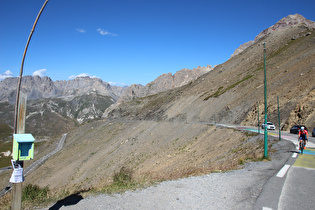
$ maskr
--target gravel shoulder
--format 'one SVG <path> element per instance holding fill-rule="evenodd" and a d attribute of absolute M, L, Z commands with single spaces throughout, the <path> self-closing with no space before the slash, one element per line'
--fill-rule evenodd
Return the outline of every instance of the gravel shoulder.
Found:
<path fill-rule="evenodd" d="M 213 173 L 206 175 L 194 177 L 190 177 L 171 181 L 166 181 L 154 186 L 134 191 L 128 191 L 121 194 L 92 196 L 81 200 L 75 204 L 63 204 L 59 202 L 59 206 L 53 205 L 59 209 L 253 209 L 255 202 L 267 181 L 286 163 L 294 147 L 291 142 L 283 140 L 272 146 L 278 151 L 271 155 L 271 161 L 252 162 L 245 165 L 243 169 L 231 171 L 223 173 Z"/>

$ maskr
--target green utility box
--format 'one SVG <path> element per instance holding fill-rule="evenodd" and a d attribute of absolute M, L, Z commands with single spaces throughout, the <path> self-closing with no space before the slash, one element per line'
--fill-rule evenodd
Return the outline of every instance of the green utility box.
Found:
<path fill-rule="evenodd" d="M 33 159 L 34 155 L 34 142 L 35 140 L 32 134 L 13 134 L 13 159 L 16 160 L 22 161 L 25 160 L 29 160 Z"/>

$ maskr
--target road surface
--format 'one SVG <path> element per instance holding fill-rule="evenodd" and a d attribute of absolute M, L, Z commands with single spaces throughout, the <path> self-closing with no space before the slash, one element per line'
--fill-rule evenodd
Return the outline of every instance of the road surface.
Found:
<path fill-rule="evenodd" d="M 288 132 L 281 132 L 281 140 L 291 141 L 295 145 L 296 149 L 292 151 L 292 156 L 283 167 L 281 170 L 268 180 L 264 187 L 255 204 L 254 209 L 271 210 L 280 209 L 278 210 L 286 209 L 315 209 L 314 205 L 315 195 L 315 138 L 310 135 L 309 136 L 307 145 L 303 155 L 299 153 L 298 144 L 298 134 L 291 134 Z M 242 130 L 247 130 L 253 132 L 258 132 L 258 128 L 230 125 L 221 125 L 225 127 L 230 127 Z M 279 131 L 268 131 L 268 135 L 279 137 Z M 264 129 L 259 131 L 264 135 Z"/>

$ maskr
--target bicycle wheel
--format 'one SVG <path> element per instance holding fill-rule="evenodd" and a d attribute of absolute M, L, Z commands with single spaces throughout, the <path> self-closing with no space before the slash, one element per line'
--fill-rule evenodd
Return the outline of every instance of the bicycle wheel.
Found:
<path fill-rule="evenodd" d="M 300 149 L 302 155 L 303 153 L 304 148 L 305 144 L 304 146 L 304 141 L 301 141 L 300 144 Z"/>

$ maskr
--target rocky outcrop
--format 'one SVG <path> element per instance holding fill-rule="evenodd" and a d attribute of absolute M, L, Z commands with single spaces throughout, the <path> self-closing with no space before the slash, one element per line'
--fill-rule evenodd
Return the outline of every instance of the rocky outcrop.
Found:
<path fill-rule="evenodd" d="M 207 65 L 209 66 L 203 67 L 198 66 L 198 67 L 191 70 L 189 69 L 183 69 L 179 71 L 177 71 L 173 76 L 172 73 L 163 74 L 153 81 L 144 86 L 135 84 L 129 87 L 128 88 L 117 102 L 128 101 L 138 97 L 142 97 L 159 93 L 168 90 L 179 87 L 185 85 L 201 76 L 206 73 L 210 72 L 213 68 L 211 65 Z"/>

